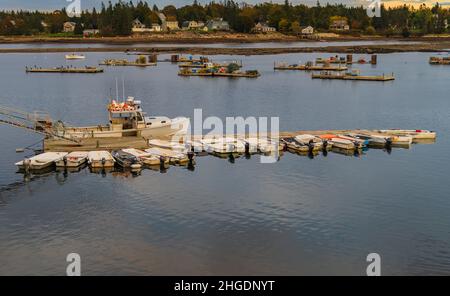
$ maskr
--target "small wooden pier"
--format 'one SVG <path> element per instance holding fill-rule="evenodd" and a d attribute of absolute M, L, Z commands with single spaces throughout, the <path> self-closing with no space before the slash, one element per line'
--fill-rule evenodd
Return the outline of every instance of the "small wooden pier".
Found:
<path fill-rule="evenodd" d="M 312 74 L 312 78 L 315 79 L 329 79 L 346 80 L 367 81 L 376 81 L 383 82 L 388 81 L 395 80 L 395 77 L 392 75 L 369 76 L 365 75 L 351 75 L 345 74 L 343 75 L 341 74 L 321 73 L 319 74 Z"/>
<path fill-rule="evenodd" d="M 72 67 L 56 67 L 52 68 L 30 67 L 26 67 L 26 72 L 29 73 L 74 73 L 91 74 L 100 73 L 104 72 L 104 69 L 95 67 L 74 68 Z"/>

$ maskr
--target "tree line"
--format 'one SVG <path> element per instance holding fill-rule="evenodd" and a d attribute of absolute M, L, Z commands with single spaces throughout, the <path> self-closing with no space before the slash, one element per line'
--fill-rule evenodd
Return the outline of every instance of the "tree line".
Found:
<path fill-rule="evenodd" d="M 147 1 L 132 2 L 102 3 L 100 10 L 94 9 L 82 11 L 80 16 L 70 17 L 64 8 L 54 12 L 30 11 L 0 11 L 0 35 L 33 35 L 49 33 L 61 33 L 64 22 L 71 21 L 76 23 L 75 34 L 82 34 L 83 29 L 99 29 L 102 36 L 131 35 L 132 21 L 136 18 L 149 27 L 152 23 L 161 23 L 158 13 L 162 12 L 167 18 L 177 20 L 180 24 L 185 21 L 193 20 L 206 22 L 211 19 L 220 18 L 228 22 L 233 31 L 246 33 L 250 32 L 257 22 L 264 22 L 281 32 L 289 34 L 299 33 L 301 27 L 312 26 L 315 30 L 324 32 L 328 31 L 333 18 L 339 17 L 346 20 L 351 29 L 349 33 L 380 34 L 392 35 L 401 34 L 406 37 L 412 34 L 442 33 L 449 32 L 450 10 L 444 8 L 437 4 L 432 7 L 422 6 L 415 8 L 406 5 L 397 7 L 381 7 L 381 16 L 371 18 L 367 15 L 365 7 L 350 7 L 340 4 L 332 4 L 322 5 L 318 2 L 315 6 L 311 7 L 303 4 L 293 5 L 287 0 L 283 4 L 269 3 L 262 3 L 254 5 L 240 4 L 231 0 L 225 0 L 221 2 L 213 2 L 203 5 L 194 0 L 193 4 L 177 8 L 171 4 L 159 9 L 156 5 L 150 6 Z"/>

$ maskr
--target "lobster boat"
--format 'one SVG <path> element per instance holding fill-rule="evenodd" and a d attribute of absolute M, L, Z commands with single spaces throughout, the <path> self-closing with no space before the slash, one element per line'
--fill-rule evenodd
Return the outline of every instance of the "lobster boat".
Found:
<path fill-rule="evenodd" d="M 57 122 L 49 126 L 53 133 L 61 137 L 74 139 L 95 138 L 116 138 L 132 136 L 137 137 L 143 137 L 149 139 L 169 139 L 175 135 L 186 134 L 190 122 L 189 118 L 183 117 L 177 117 L 172 119 L 162 116 L 147 117 L 145 112 L 141 109 L 141 101 L 137 100 L 129 96 L 125 102 L 111 101 L 107 108 L 109 115 L 109 124 L 105 125 L 88 126 L 84 127 L 75 127 L 67 126 L 61 122 Z"/>

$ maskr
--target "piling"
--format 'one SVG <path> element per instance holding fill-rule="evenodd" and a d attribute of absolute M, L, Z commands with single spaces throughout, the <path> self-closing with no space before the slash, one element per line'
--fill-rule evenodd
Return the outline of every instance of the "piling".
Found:
<path fill-rule="evenodd" d="M 148 58 L 148 62 L 151 63 L 156 63 L 157 61 L 157 54 L 150 54 Z"/>
<path fill-rule="evenodd" d="M 171 62 L 174 63 L 178 63 L 179 61 L 179 55 L 175 54 L 173 55 L 171 55 Z"/>
<path fill-rule="evenodd" d="M 353 55 L 351 54 L 347 54 L 346 58 L 346 62 L 349 64 L 352 64 L 353 62 Z"/>
<path fill-rule="evenodd" d="M 376 65 L 377 63 L 377 55 L 372 55 L 371 58 L 371 63 L 372 65 Z"/>

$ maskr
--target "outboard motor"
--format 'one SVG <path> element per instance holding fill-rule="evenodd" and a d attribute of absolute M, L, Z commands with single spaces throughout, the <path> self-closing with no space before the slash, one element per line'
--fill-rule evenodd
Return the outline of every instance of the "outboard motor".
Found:
<path fill-rule="evenodd" d="M 67 167 L 67 158 L 65 155 L 63 158 L 64 167 Z"/>
<path fill-rule="evenodd" d="M 194 152 L 193 151 L 189 151 L 188 153 L 187 151 L 187 156 L 189 160 L 190 163 L 192 163 L 194 156 Z"/>
<path fill-rule="evenodd" d="M 249 154 L 250 144 L 247 142 L 245 142 L 245 154 L 248 155 Z"/>
<path fill-rule="evenodd" d="M 106 163 L 106 159 L 103 157 L 101 161 L 103 167 L 104 167 Z"/>
<path fill-rule="evenodd" d="M 26 175 L 27 173 L 27 176 L 30 172 L 31 160 L 27 158 L 26 157 L 23 161 L 24 169 Z"/>
<path fill-rule="evenodd" d="M 313 152 L 314 146 L 314 141 L 311 139 L 308 144 L 309 151 L 307 151 L 311 154 Z"/>

